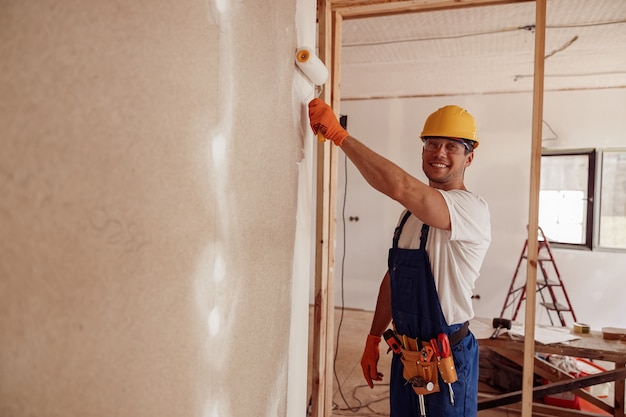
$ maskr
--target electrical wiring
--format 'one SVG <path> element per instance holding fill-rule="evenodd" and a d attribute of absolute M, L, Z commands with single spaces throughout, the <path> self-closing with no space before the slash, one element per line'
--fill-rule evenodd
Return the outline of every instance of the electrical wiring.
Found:
<path fill-rule="evenodd" d="M 333 410 L 335 415 L 344 415 L 361 416 L 368 417 L 383 416 L 387 416 L 389 412 L 382 413 L 377 411 L 372 408 L 373 405 L 379 403 L 383 401 L 388 401 L 389 397 L 390 396 L 386 395 L 379 398 L 371 400 L 365 404 L 361 405 L 358 410 L 355 411 L 348 408 L 337 408 Z M 369 389 L 369 386 L 365 384 L 355 386 L 352 392 L 352 398 L 353 398 L 360 403 L 360 401 L 356 395 L 357 390 L 362 389 Z M 354 414 L 359 412 L 362 409 L 366 409 L 365 413 Z M 380 384 L 376 386 L 389 386 L 389 384 Z"/>
<path fill-rule="evenodd" d="M 365 387 L 369 388 L 367 384 L 355 386 L 352 392 L 352 398 L 359 404 L 355 406 L 349 404 L 343 392 L 342 386 L 337 373 L 336 363 L 339 350 L 341 329 L 343 322 L 345 307 L 344 286 L 345 264 L 347 242 L 346 225 L 345 226 L 346 217 L 345 210 L 347 201 L 348 181 L 347 158 L 344 154 L 344 192 L 342 204 L 342 212 L 343 226 L 342 230 L 343 238 L 343 247 L 341 261 L 341 271 L 340 276 L 341 288 L 340 292 L 341 296 L 340 316 L 337 328 L 335 351 L 333 362 L 333 373 L 338 386 L 338 391 L 342 399 L 346 406 L 345 408 L 340 407 L 337 403 L 333 403 L 333 414 L 347 415 L 373 417 L 386 415 L 377 412 L 371 408 L 372 405 L 388 399 L 388 395 L 363 403 L 356 395 L 357 390 Z M 364 414 L 359 412 L 363 410 L 367 410 Z M 380 384 L 380 386 L 388 386 L 388 384 Z M 351 414 L 339 414 L 344 412 L 348 412 Z"/>
<path fill-rule="evenodd" d="M 393 44 L 419 42 L 426 41 L 445 40 L 465 38 L 479 36 L 490 35 L 524 30 L 530 32 L 534 32 L 535 28 L 535 24 L 515 27 L 506 27 L 494 30 L 473 32 L 469 33 L 463 33 L 451 35 L 411 38 L 385 40 L 354 43 L 345 42 L 342 46 L 344 48 L 370 46 L 386 45 Z M 602 26 L 620 24 L 626 23 L 626 20 L 619 20 L 573 24 L 551 25 L 547 25 L 545 29 L 565 29 Z"/>
<path fill-rule="evenodd" d="M 346 415 L 370 417 L 384 416 L 385 414 L 378 412 L 372 408 L 373 405 L 389 399 L 388 392 L 380 397 L 376 398 L 364 403 L 356 396 L 357 390 L 370 386 L 365 384 L 355 386 L 352 392 L 352 398 L 357 404 L 356 406 L 350 405 L 343 392 L 342 385 L 337 372 L 337 359 L 339 351 L 341 330 L 343 322 L 345 309 L 345 292 L 344 287 L 345 265 L 347 241 L 346 224 L 346 209 L 348 189 L 348 157 L 344 155 L 343 167 L 344 171 L 344 191 L 341 216 L 343 220 L 342 234 L 343 236 L 343 247 L 341 260 L 340 277 L 340 288 L 341 300 L 339 321 L 337 327 L 335 349 L 333 360 L 333 373 L 338 387 L 338 391 L 346 407 L 342 407 L 334 401 L 332 405 L 333 414 L 340 415 Z M 310 397 L 307 409 L 307 416 L 310 416 L 312 411 L 312 397 Z M 341 116 L 340 121 L 342 127 L 347 128 L 347 116 Z M 376 387 L 382 387 L 389 386 L 389 384 L 377 384 Z"/>
<path fill-rule="evenodd" d="M 427 37 L 398 39 L 366 42 L 358 43 L 345 43 L 341 46 L 346 48 L 353 47 L 373 46 L 394 44 L 403 43 L 407 43 L 427 41 L 444 40 L 464 38 L 469 37 L 486 35 L 516 31 L 522 29 L 526 29 L 526 27 L 511 27 L 509 28 L 504 28 L 496 30 L 452 35 Z"/>
<path fill-rule="evenodd" d="M 345 308 L 344 285 L 345 258 L 346 240 L 345 210 L 347 199 L 347 158 L 344 154 L 344 193 L 342 205 L 342 220 L 343 226 L 342 230 L 343 238 L 343 246 L 341 262 L 341 302 L 339 323 L 337 327 L 337 331 L 335 348 L 335 352 L 333 360 L 333 372 L 338 385 L 339 394 L 350 411 L 358 411 L 361 405 L 359 400 L 359 406 L 355 409 L 349 405 L 343 393 L 340 380 L 339 380 L 336 368 L 336 363 L 339 350 L 339 345 L 341 328 L 343 321 Z"/>
<path fill-rule="evenodd" d="M 543 141 L 554 140 L 558 139 L 558 135 L 552 128 L 545 120 L 542 120 L 543 123 L 548 129 L 552 135 L 553 136 L 545 137 L 541 140 Z"/>

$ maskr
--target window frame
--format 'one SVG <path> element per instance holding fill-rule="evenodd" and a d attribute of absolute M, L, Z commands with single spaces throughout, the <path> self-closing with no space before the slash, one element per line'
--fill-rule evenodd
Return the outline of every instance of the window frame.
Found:
<path fill-rule="evenodd" d="M 551 240 L 546 236 L 550 245 L 556 248 L 562 248 L 593 251 L 596 247 L 596 225 L 599 224 L 599 218 L 596 223 L 596 199 L 596 195 L 598 175 L 597 168 L 597 158 L 600 153 L 595 148 L 573 149 L 542 149 L 541 158 L 545 157 L 568 156 L 588 156 L 586 212 L 584 222 L 585 226 L 584 243 L 566 243 Z"/>
<path fill-rule="evenodd" d="M 602 195 L 604 176 L 604 166 L 605 168 L 604 159 L 605 153 L 610 153 L 617 152 L 626 154 L 626 147 L 609 147 L 600 149 L 598 153 L 598 168 L 597 179 L 598 183 L 597 190 L 598 195 L 596 196 L 597 204 L 597 215 L 594 224 L 595 231 L 594 250 L 597 249 L 606 252 L 626 252 L 626 247 L 621 247 L 601 246 L 601 232 L 602 200 L 604 196 Z"/>

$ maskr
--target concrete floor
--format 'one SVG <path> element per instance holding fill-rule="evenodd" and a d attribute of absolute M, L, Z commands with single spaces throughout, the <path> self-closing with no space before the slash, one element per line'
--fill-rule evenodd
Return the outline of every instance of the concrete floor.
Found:
<path fill-rule="evenodd" d="M 370 326 L 373 313 L 360 310 L 345 310 L 335 309 L 335 329 L 339 329 L 339 343 L 335 340 L 336 355 L 335 362 L 335 379 L 333 383 L 333 416 L 389 416 L 388 393 L 389 389 L 388 382 L 385 378 L 380 382 L 376 382 L 374 388 L 370 389 L 363 377 L 360 361 L 366 339 Z M 518 416 L 521 414 L 514 410 L 491 409 L 478 412 L 478 417 L 511 417 Z M 387 355 L 382 348 L 378 370 L 387 376 L 390 368 L 391 354 Z M 312 326 L 309 325 L 309 340 L 312 341 Z M 312 307 L 310 313 L 310 323 L 312 323 Z M 310 378 L 309 380 L 309 399 L 310 397 Z M 309 348 L 309 357 L 313 349 Z M 311 363 L 309 359 L 309 368 Z"/>

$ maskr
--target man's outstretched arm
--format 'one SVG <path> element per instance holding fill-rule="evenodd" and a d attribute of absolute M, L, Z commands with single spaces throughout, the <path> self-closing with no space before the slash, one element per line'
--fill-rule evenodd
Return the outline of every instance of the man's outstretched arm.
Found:
<path fill-rule="evenodd" d="M 339 123 L 331 108 L 320 99 L 314 99 L 309 105 L 309 112 L 312 130 L 316 133 L 320 131 L 342 149 L 364 178 L 372 187 L 400 203 L 422 221 L 433 227 L 450 230 L 450 220 L 448 207 L 440 192 L 417 179 L 392 162 L 373 151 L 348 133 Z"/>

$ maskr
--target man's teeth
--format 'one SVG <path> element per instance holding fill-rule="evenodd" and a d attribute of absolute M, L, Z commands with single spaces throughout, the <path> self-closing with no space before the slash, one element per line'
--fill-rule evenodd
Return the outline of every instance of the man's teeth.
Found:
<path fill-rule="evenodd" d="M 446 166 L 445 164 L 435 163 L 433 163 L 432 166 L 434 167 L 441 168 L 445 168 Z"/>

